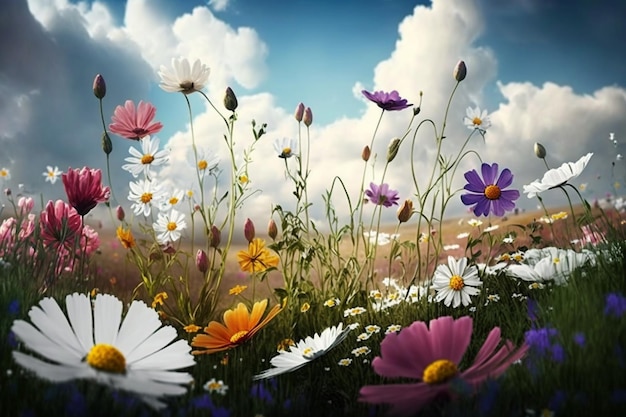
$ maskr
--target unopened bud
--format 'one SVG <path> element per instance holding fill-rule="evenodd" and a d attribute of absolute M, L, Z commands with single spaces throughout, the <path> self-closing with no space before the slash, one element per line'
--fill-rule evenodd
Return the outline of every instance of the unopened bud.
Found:
<path fill-rule="evenodd" d="M 221 241 L 221 231 L 214 225 L 213 225 L 210 230 L 209 242 L 211 247 L 216 248 L 218 247 Z"/>
<path fill-rule="evenodd" d="M 274 240 L 276 239 L 278 233 L 277 226 L 274 220 L 272 219 L 270 219 L 268 226 L 268 234 L 271 239 Z"/>
<path fill-rule="evenodd" d="M 295 119 L 299 122 L 302 122 L 305 108 L 304 104 L 301 101 L 297 106 L 294 115 Z"/>
<path fill-rule="evenodd" d="M 112 148 L 113 149 L 111 140 L 107 132 L 105 131 L 102 135 L 102 148 L 106 155 L 108 155 L 112 152 Z"/>
<path fill-rule="evenodd" d="M 244 235 L 247 241 L 250 242 L 255 238 L 255 230 L 254 225 L 251 219 L 247 218 L 245 222 L 244 227 Z"/>
<path fill-rule="evenodd" d="M 125 213 L 121 205 L 118 205 L 116 209 L 116 216 L 119 221 L 123 221 L 125 218 Z"/>
<path fill-rule="evenodd" d="M 400 207 L 397 212 L 397 217 L 400 223 L 403 223 L 408 221 L 411 217 L 413 213 L 413 205 L 412 200 L 408 199 L 404 201 L 404 203 Z"/>
<path fill-rule="evenodd" d="M 224 98 L 224 105 L 227 110 L 231 111 L 235 111 L 238 106 L 238 102 L 235 94 L 231 88 L 227 87 Z"/>
<path fill-rule="evenodd" d="M 12 190 L 10 188 L 6 188 L 4 191 L 5 195 L 7 196 L 11 196 L 12 194 Z"/>
<path fill-rule="evenodd" d="M 539 143 L 535 143 L 534 146 L 534 152 L 537 157 L 541 159 L 544 159 L 546 156 L 546 150 L 544 146 Z"/>
<path fill-rule="evenodd" d="M 367 162 L 369 159 L 371 155 L 371 151 L 370 147 L 366 145 L 363 149 L 362 154 L 362 159 Z"/>
<path fill-rule="evenodd" d="M 396 157 L 400 147 L 401 141 L 399 138 L 394 138 L 390 143 L 388 147 L 387 156 L 387 162 L 391 162 Z"/>
<path fill-rule="evenodd" d="M 99 99 L 101 99 L 105 97 L 106 93 L 106 84 L 104 79 L 101 74 L 97 74 L 94 79 L 93 84 L 93 92 L 95 96 Z"/>
<path fill-rule="evenodd" d="M 308 127 L 312 124 L 313 120 L 313 118 L 312 111 L 310 107 L 306 107 L 303 118 L 303 123 Z"/>
<path fill-rule="evenodd" d="M 466 78 L 467 72 L 467 68 L 465 62 L 461 59 L 456 65 L 454 71 L 453 70 L 453 75 L 456 81 L 460 82 L 464 80 Z"/>
<path fill-rule="evenodd" d="M 197 252 L 196 257 L 196 265 L 198 269 L 201 273 L 206 273 L 208 269 L 208 259 L 207 255 L 205 251 L 201 249 L 200 248 Z"/>

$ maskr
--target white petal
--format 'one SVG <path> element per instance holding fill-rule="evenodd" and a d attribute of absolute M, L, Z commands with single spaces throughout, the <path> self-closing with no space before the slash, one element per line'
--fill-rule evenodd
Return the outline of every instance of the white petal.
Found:
<path fill-rule="evenodd" d="M 131 304 L 127 312 L 118 334 L 117 339 L 116 346 L 123 352 L 126 357 L 128 362 L 132 362 L 131 357 L 135 348 L 143 342 L 162 325 L 157 312 L 153 309 L 148 307 L 144 302 L 135 300 Z"/>
<path fill-rule="evenodd" d="M 93 332 L 92 309 L 91 301 L 87 295 L 75 293 L 66 297 L 66 306 L 70 322 L 75 333 L 85 353 L 89 351 L 93 345 Z"/>
<path fill-rule="evenodd" d="M 149 356 L 162 349 L 177 337 L 177 331 L 171 326 L 166 326 L 153 333 L 132 351 L 126 354 L 127 363 L 132 365 L 135 368 L 144 368 L 147 366 L 139 364 Z"/>
<path fill-rule="evenodd" d="M 21 320 L 16 320 L 13 324 L 11 330 L 20 340 L 24 342 L 27 348 L 32 351 L 53 361 L 67 365 L 74 365 L 80 363 L 83 358 L 77 352 L 69 350 L 65 347 L 58 344 L 48 338 L 28 322 Z"/>
<path fill-rule="evenodd" d="M 116 341 L 121 319 L 122 309 L 122 302 L 114 296 L 109 294 L 98 294 L 95 299 L 94 316 L 94 331 L 96 344 L 104 343 L 116 346 Z"/>
<path fill-rule="evenodd" d="M 141 369 L 164 370 L 172 370 L 186 368 L 195 365 L 194 357 L 190 354 L 191 348 L 187 342 L 183 340 L 178 341 L 162 349 L 158 350 L 149 356 L 133 362 L 131 367 L 135 370 Z M 167 330 L 167 328 L 163 328 L 162 330 Z M 158 346 L 157 343 L 152 346 Z M 146 342 L 146 345 L 151 344 Z M 155 334 L 161 333 L 161 331 Z"/>
<path fill-rule="evenodd" d="M 40 302 L 41 309 L 36 307 L 31 308 L 29 315 L 33 324 L 38 328 L 41 333 L 55 344 L 65 349 L 78 359 L 82 358 L 86 352 L 81 347 L 80 343 L 77 339 L 65 315 L 55 300 L 51 298 L 43 298 Z"/>
<path fill-rule="evenodd" d="M 24 368 L 35 373 L 39 377 L 54 382 L 63 382 L 75 379 L 89 378 L 94 377 L 95 373 L 89 366 L 83 363 L 76 366 L 58 365 L 48 363 L 20 352 L 14 351 L 13 354 L 14 361 Z"/>

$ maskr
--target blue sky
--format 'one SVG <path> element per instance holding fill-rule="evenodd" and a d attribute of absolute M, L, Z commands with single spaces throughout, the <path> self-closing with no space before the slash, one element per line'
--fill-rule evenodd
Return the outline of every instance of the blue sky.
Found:
<path fill-rule="evenodd" d="M 615 156 L 626 151 L 621 143 L 626 126 L 626 60 L 619 40 L 625 37 L 626 4 L 617 0 L 599 2 L 544 0 L 459 0 L 411 1 L 405 0 L 283 1 L 221 0 L 211 2 L 152 0 L 81 2 L 62 0 L 3 1 L 0 40 L 0 167 L 10 168 L 13 186 L 22 182 L 28 191 L 49 198 L 63 197 L 62 186 L 44 183 L 41 174 L 47 165 L 104 168 L 104 158 L 99 147 L 100 128 L 97 105 L 90 88 L 94 74 L 103 73 L 108 85 L 104 116 L 127 99 L 152 101 L 158 108 L 157 119 L 166 126 L 157 136 L 174 151 L 172 161 L 182 162 L 189 151 L 188 121 L 183 98 L 161 91 L 156 70 L 174 57 L 200 58 L 212 71 L 207 94 L 219 104 L 225 86 L 231 86 L 240 98 L 240 143 L 251 119 L 270 124 L 265 146 L 258 150 L 254 165 L 254 184 L 265 191 L 254 207 L 246 206 L 247 214 L 264 222 L 272 203 L 282 203 L 290 193 L 290 184 L 282 182 L 282 164 L 273 154 L 273 139 L 294 136 L 298 129 L 291 115 L 300 100 L 314 109 L 311 195 L 322 195 L 334 174 L 348 178 L 362 170 L 360 151 L 369 141 L 379 114 L 377 108 L 360 97 L 360 90 L 396 90 L 415 104 L 424 91 L 422 115 L 441 123 L 446 100 L 454 84 L 450 74 L 459 58 L 468 62 L 468 76 L 455 97 L 447 128 L 448 135 L 460 144 L 470 132 L 461 124 L 467 106 L 479 106 L 491 111 L 493 124 L 484 143 L 479 139 L 471 143 L 484 160 L 512 168 L 517 189 L 543 175 L 544 166 L 531 152 L 535 140 L 545 144 L 552 167 L 576 159 L 588 152 L 595 152 L 588 168 L 576 183 L 588 183 L 587 198 L 592 199 L 613 191 L 610 164 L 617 161 L 617 179 L 626 177 L 626 167 Z M 196 131 L 206 133 L 201 144 L 224 156 L 216 141 L 224 132 L 198 97 L 192 97 Z M 400 113 L 386 115 L 374 151 L 384 155 L 389 138 L 403 134 L 408 117 Z M 412 196 L 407 174 L 410 162 L 405 152 L 385 179 L 405 198 Z M 419 132 L 418 143 L 424 146 L 412 164 L 428 165 L 433 148 L 426 132 Z M 113 164 L 121 164 L 131 143 L 114 136 Z M 122 196 L 131 176 L 119 169 L 113 173 L 114 186 Z M 190 180 L 177 168 L 170 168 L 179 178 L 178 187 L 187 187 Z M 537 204 L 522 195 L 519 206 L 533 209 Z M 546 196 L 546 203 L 561 204 L 562 196 Z M 381 163 L 367 175 L 374 181 L 380 174 Z M 617 149 L 607 139 L 612 131 L 620 143 Z M 477 167 L 477 161 L 466 161 L 462 171 Z M 450 211 L 462 214 L 463 208 L 457 201 Z M 463 184 L 462 175 L 457 175 L 460 188 Z"/>

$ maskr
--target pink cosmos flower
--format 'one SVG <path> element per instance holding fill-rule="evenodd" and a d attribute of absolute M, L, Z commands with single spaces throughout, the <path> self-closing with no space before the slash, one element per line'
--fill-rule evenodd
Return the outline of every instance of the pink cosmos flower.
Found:
<path fill-rule="evenodd" d="M 75 209 L 60 199 L 55 202 L 49 201 L 40 216 L 41 232 L 41 237 L 45 245 L 60 248 L 64 247 L 69 249 L 74 246 L 76 236 L 81 234 L 82 219 Z"/>
<path fill-rule="evenodd" d="M 90 212 L 98 203 L 105 202 L 109 199 L 110 193 L 110 187 L 102 187 L 102 175 L 101 170 L 84 167 L 81 169 L 73 169 L 69 168 L 67 172 L 62 174 L 62 178 L 70 205 L 75 208 L 79 215 L 83 216 Z"/>
<path fill-rule="evenodd" d="M 140 101 L 136 108 L 132 100 L 127 100 L 122 108 L 119 104 L 116 108 L 112 117 L 112 122 L 109 126 L 110 131 L 120 136 L 133 140 L 138 140 L 148 135 L 154 134 L 160 131 L 163 126 L 160 122 L 151 123 L 156 113 L 156 108 L 151 103 Z"/>
<path fill-rule="evenodd" d="M 413 415 L 436 398 L 454 395 L 451 384 L 457 377 L 474 389 L 489 378 L 496 378 L 503 374 L 510 365 L 524 356 L 529 346 L 523 345 L 516 350 L 511 342 L 507 341 L 496 351 L 501 340 L 500 328 L 496 327 L 492 329 L 470 367 L 462 371 L 458 368 L 470 342 L 473 322 L 471 317 L 465 316 L 456 320 L 449 316 L 430 320 L 429 329 L 424 321 L 417 321 L 397 333 L 387 334 L 381 344 L 381 356 L 374 359 L 372 365 L 377 374 L 386 378 L 408 378 L 418 380 L 414 383 L 404 383 L 381 385 L 369 385 L 361 388 L 359 401 L 375 404 L 384 403 L 391 404 L 391 412 L 396 415 Z"/>

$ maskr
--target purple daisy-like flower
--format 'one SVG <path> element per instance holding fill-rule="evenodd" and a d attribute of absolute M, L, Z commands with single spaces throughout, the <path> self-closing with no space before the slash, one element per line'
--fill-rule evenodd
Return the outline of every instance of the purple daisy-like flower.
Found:
<path fill-rule="evenodd" d="M 498 163 L 490 164 L 482 163 L 482 180 L 476 170 L 467 171 L 464 175 L 468 183 L 463 188 L 471 193 L 462 195 L 461 199 L 464 204 L 469 206 L 474 205 L 473 211 L 476 216 L 487 215 L 492 212 L 497 216 L 503 216 L 506 211 L 514 210 L 515 205 L 514 200 L 518 199 L 520 195 L 519 190 L 505 190 L 505 188 L 511 185 L 514 178 L 509 169 L 503 169 L 498 178 Z"/>
<path fill-rule="evenodd" d="M 379 186 L 373 183 L 370 183 L 370 188 L 365 191 L 365 195 L 369 198 L 369 201 L 377 205 L 382 205 L 386 207 L 390 207 L 394 205 L 398 205 L 399 198 L 396 190 L 390 190 L 388 184 L 384 183 Z"/>
<path fill-rule="evenodd" d="M 382 91 L 378 91 L 371 93 L 365 90 L 362 90 L 362 93 L 366 98 L 375 103 L 384 110 L 391 111 L 395 111 L 402 110 L 413 105 L 407 102 L 407 100 L 400 97 L 399 93 L 395 90 L 388 93 Z"/>

